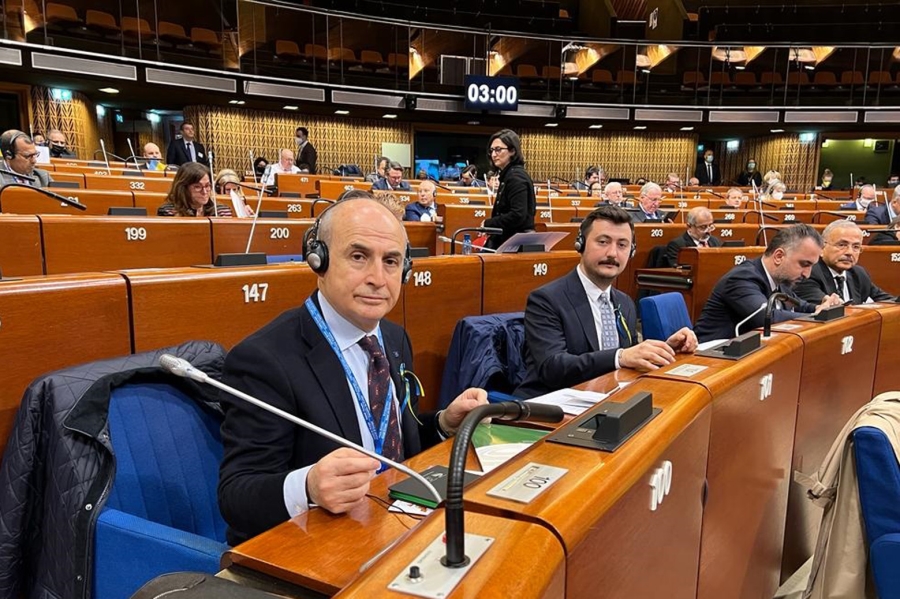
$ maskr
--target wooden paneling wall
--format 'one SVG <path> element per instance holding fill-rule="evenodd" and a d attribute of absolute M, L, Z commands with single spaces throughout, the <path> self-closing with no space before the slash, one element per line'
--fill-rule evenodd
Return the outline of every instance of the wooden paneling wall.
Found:
<path fill-rule="evenodd" d="M 58 101 L 53 99 L 50 88 L 39 86 L 32 86 L 31 91 L 32 112 L 33 116 L 32 125 L 34 131 L 45 134 L 51 128 L 58 128 L 66 135 L 69 146 L 79 159 L 92 159 L 94 150 L 99 149 L 101 136 L 108 143 L 108 151 L 112 151 L 111 110 L 102 120 L 97 117 L 95 103 L 79 92 L 72 92 L 72 101 Z M 27 132 L 27 123 L 22 126 Z"/>
<path fill-rule="evenodd" d="M 775 170 L 781 173 L 783 181 L 790 189 L 809 189 L 816 184 L 816 177 L 821 151 L 818 135 L 812 142 L 801 142 L 798 134 L 775 134 L 757 137 L 741 139 L 739 150 L 728 152 L 723 143 L 718 150 L 717 157 L 722 174 L 723 184 L 730 184 L 745 167 L 748 159 L 756 158 L 757 170 L 764 174 L 769 170 Z"/>

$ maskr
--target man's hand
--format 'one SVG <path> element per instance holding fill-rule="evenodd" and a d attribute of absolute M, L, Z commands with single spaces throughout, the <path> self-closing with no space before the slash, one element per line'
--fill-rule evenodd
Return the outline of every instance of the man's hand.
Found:
<path fill-rule="evenodd" d="M 637 345 L 623 350 L 620 356 L 619 363 L 619 367 L 648 370 L 655 370 L 662 366 L 672 363 L 675 359 L 675 352 L 668 343 L 657 340 L 646 340 Z"/>
<path fill-rule="evenodd" d="M 461 394 L 445 409 L 440 414 L 440 426 L 447 433 L 453 435 L 461 424 L 466 415 L 474 408 L 488 403 L 487 398 L 487 392 L 479 388 L 469 388 Z"/>
<path fill-rule="evenodd" d="M 684 327 L 669 337 L 665 343 L 678 353 L 692 353 L 697 350 L 698 341 L 694 332 L 689 327 Z"/>
<path fill-rule="evenodd" d="M 817 307 L 814 313 L 817 314 L 823 309 L 832 307 L 843 304 L 843 298 L 834 293 L 825 296 Z"/>
<path fill-rule="evenodd" d="M 336 514 L 349 511 L 363 500 L 369 489 L 370 482 L 381 465 L 378 461 L 350 448 L 340 448 L 328 454 L 321 459 L 309 470 L 306 482 L 308 501 Z"/>

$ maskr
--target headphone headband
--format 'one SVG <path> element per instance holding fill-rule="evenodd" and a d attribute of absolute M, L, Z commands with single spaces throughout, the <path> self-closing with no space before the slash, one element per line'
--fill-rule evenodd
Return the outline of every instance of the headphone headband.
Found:
<path fill-rule="evenodd" d="M 9 130 L 2 136 L 0 136 L 0 151 L 6 160 L 12 160 L 15 156 L 15 147 L 16 141 L 20 138 L 26 138 L 30 137 L 24 132 L 19 130 Z"/>

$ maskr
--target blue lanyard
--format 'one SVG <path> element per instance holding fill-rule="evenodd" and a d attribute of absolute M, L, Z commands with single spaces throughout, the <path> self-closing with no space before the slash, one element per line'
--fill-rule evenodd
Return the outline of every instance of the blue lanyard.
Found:
<path fill-rule="evenodd" d="M 373 438 L 375 451 L 378 455 L 383 455 L 383 445 L 387 430 L 393 402 L 393 393 L 394 387 L 392 378 L 385 400 L 385 405 L 378 430 L 375 429 L 374 417 L 369 404 L 365 401 L 365 397 L 352 371 L 346 361 L 328 325 L 311 298 L 307 298 L 304 305 L 310 313 L 315 323 L 331 347 L 341 364 L 352 389 L 368 429 Z M 384 348 L 383 340 L 379 328 L 378 335 L 380 345 Z"/>

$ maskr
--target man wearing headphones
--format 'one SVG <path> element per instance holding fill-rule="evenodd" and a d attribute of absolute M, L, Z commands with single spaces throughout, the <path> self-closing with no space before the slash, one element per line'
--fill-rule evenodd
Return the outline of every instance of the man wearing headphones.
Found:
<path fill-rule="evenodd" d="M 583 182 L 576 181 L 573 185 L 575 189 L 582 190 L 589 190 L 592 184 L 597 183 L 602 183 L 602 176 L 603 174 L 602 169 L 596 166 L 591 166 L 586 169 Z"/>
<path fill-rule="evenodd" d="M 434 182 L 426 179 L 419 183 L 417 195 L 417 201 L 407 203 L 403 220 L 408 221 L 437 222 L 439 218 L 435 207 L 436 187 Z"/>
<path fill-rule="evenodd" d="M 525 357 L 527 372 L 524 380 L 515 393 L 518 397 L 528 398 L 576 385 L 621 368 L 653 370 L 674 362 L 676 352 L 690 353 L 696 350 L 697 338 L 689 328 L 682 328 L 665 341 L 648 340 L 638 343 L 635 305 L 627 295 L 613 288 L 612 283 L 621 273 L 634 253 L 634 226 L 626 210 L 612 206 L 601 206 L 590 213 L 582 223 L 575 245 L 581 256 L 580 263 L 571 273 L 532 292 L 529 296 L 525 313 Z"/>
<path fill-rule="evenodd" d="M 485 390 L 467 389 L 443 411 L 415 416 L 418 397 L 409 381 L 413 352 L 404 329 L 384 319 L 399 299 L 402 284 L 411 274 L 408 243 L 403 225 L 384 205 L 367 197 L 342 200 L 322 212 L 307 247 L 307 263 L 318 274 L 318 288 L 300 308 L 289 310 L 233 348 L 226 358 L 222 379 L 230 385 L 392 459 L 403 460 L 453 434 L 471 409 L 487 402 Z M 222 429 L 224 455 L 220 470 L 218 493 L 220 509 L 228 525 L 228 543 L 237 544 L 317 505 L 335 514 L 348 512 L 365 503 L 370 481 L 381 463 L 225 394 L 221 396 L 225 417 Z"/>
<path fill-rule="evenodd" d="M 38 156 L 38 151 L 32 139 L 24 132 L 17 130 L 8 130 L 0 135 L 0 152 L 2 152 L 4 162 L 0 174 L 0 188 L 13 183 L 25 184 L 35 187 L 48 187 L 52 180 L 47 171 L 35 168 Z"/>

